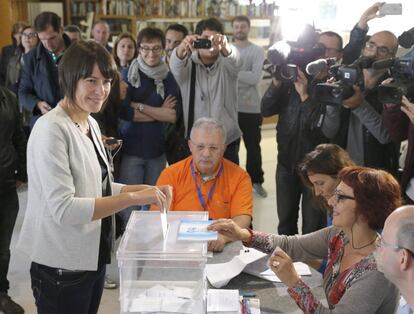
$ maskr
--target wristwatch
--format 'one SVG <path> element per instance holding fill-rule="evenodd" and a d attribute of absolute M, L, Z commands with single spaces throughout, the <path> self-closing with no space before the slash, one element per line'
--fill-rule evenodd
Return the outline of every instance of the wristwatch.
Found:
<path fill-rule="evenodd" d="M 144 108 L 144 104 L 140 103 L 139 102 L 138 107 L 139 112 L 143 112 Z"/>

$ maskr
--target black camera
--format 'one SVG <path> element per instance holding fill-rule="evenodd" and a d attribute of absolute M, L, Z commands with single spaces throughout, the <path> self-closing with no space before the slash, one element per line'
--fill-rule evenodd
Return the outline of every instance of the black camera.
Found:
<path fill-rule="evenodd" d="M 326 49 L 317 43 L 319 36 L 315 31 L 313 27 L 309 25 L 307 25 L 304 31 L 296 42 L 282 41 L 277 42 L 269 48 L 267 56 L 268 63 L 271 64 L 267 71 L 270 69 L 272 75 L 278 80 L 290 82 L 296 81 L 297 75 L 297 69 L 298 67 L 304 70 L 308 63 L 321 57 Z"/>
<path fill-rule="evenodd" d="M 383 84 L 379 86 L 378 95 L 379 98 L 382 103 L 392 103 L 401 105 L 403 95 L 410 99 L 414 99 L 414 48 L 407 53 L 407 54 L 400 58 L 378 61 L 373 64 L 373 68 L 379 69 L 391 67 L 390 68 L 393 80 L 391 82 Z"/>
<path fill-rule="evenodd" d="M 193 48 L 198 49 L 210 49 L 212 47 L 212 43 L 210 39 L 204 38 L 200 38 L 193 42 Z"/>
<path fill-rule="evenodd" d="M 329 68 L 329 73 L 336 81 L 332 83 L 320 83 L 316 85 L 314 95 L 315 100 L 327 105 L 341 105 L 344 100 L 350 97 L 354 94 L 353 86 L 356 85 L 363 89 L 364 89 L 364 84 L 363 69 L 372 67 L 373 59 L 369 57 L 362 56 L 350 65 L 334 65 Z"/>
<path fill-rule="evenodd" d="M 414 27 L 402 33 L 398 38 L 399 43 L 402 47 L 407 48 L 411 48 L 414 44 Z"/>

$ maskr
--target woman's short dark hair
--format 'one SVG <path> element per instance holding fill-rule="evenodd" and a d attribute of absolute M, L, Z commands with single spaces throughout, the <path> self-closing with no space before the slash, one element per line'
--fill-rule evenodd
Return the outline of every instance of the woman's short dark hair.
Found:
<path fill-rule="evenodd" d="M 59 83 L 63 94 L 68 98 L 70 102 L 75 102 L 77 84 L 79 80 L 89 77 L 92 73 L 95 64 L 97 64 L 101 73 L 105 78 L 113 80 L 116 79 L 117 67 L 112 57 L 106 49 L 99 44 L 93 41 L 76 41 L 66 50 L 59 64 L 58 70 L 59 74 Z"/>
<path fill-rule="evenodd" d="M 197 23 L 195 33 L 199 35 L 201 35 L 203 31 L 207 29 L 212 31 L 216 31 L 217 33 L 224 34 L 224 28 L 222 23 L 216 18 L 212 17 L 200 21 Z"/>
<path fill-rule="evenodd" d="M 34 30 L 34 27 L 28 24 L 21 29 L 21 30 L 22 35 L 25 30 L 30 28 Z M 24 52 L 24 48 L 22 42 L 22 40 L 19 45 L 19 49 L 23 52 Z M 39 42 L 38 38 L 37 37 L 38 42 Z M 37 36 L 37 34 L 35 35 Z"/>
<path fill-rule="evenodd" d="M 376 230 L 382 229 L 385 221 L 389 214 L 402 204 L 400 187 L 396 179 L 389 173 L 382 170 L 357 166 L 351 166 L 341 170 L 338 176 L 340 180 L 353 189 L 356 205 L 356 214 L 363 217 L 371 229 Z"/>
<path fill-rule="evenodd" d="M 59 32 L 61 25 L 61 19 L 56 13 L 52 12 L 43 12 L 36 16 L 34 23 L 34 26 L 37 33 L 41 32 L 46 30 L 49 25 L 52 26 L 52 27 L 55 32 Z"/>
<path fill-rule="evenodd" d="M 309 179 L 309 174 L 318 174 L 327 175 L 333 178 L 337 179 L 339 172 L 345 167 L 355 165 L 347 152 L 336 144 L 321 144 L 316 146 L 314 150 L 306 154 L 304 158 L 298 166 L 298 173 L 303 183 L 311 189 L 313 193 L 315 206 L 319 208 L 326 208 L 331 215 L 332 208 L 329 205 L 325 197 L 320 195 L 316 196 L 313 184 Z"/>
<path fill-rule="evenodd" d="M 139 49 L 142 42 L 145 41 L 150 41 L 158 39 L 161 41 L 162 48 L 165 49 L 165 46 L 166 42 L 164 33 L 161 29 L 153 27 L 148 27 L 143 29 L 142 29 L 139 33 L 137 37 L 137 45 L 138 49 Z"/>
<path fill-rule="evenodd" d="M 138 54 L 138 49 L 136 41 L 134 37 L 131 33 L 127 32 L 123 32 L 125 33 L 121 33 L 117 38 L 114 44 L 114 46 L 112 50 L 112 55 L 118 67 L 120 67 L 120 60 L 118 56 L 117 55 L 117 48 L 119 43 L 122 39 L 126 38 L 130 39 L 133 43 L 134 47 L 134 54 L 132 59 L 136 58 Z"/>
<path fill-rule="evenodd" d="M 14 23 L 12 27 L 11 34 L 11 38 L 14 45 L 17 45 L 16 39 L 14 37 L 15 34 L 21 33 L 23 28 L 29 25 L 27 22 L 21 21 L 17 21 L 19 22 Z"/>
<path fill-rule="evenodd" d="M 344 167 L 356 165 L 350 157 L 347 151 L 346 151 L 339 146 L 334 144 L 321 144 L 316 146 L 314 150 L 306 154 L 304 158 L 298 166 L 298 173 L 302 180 L 307 186 L 312 187 L 312 183 L 310 181 L 308 177 L 310 173 L 315 174 L 321 174 L 330 176 L 336 178 L 338 174 Z"/>

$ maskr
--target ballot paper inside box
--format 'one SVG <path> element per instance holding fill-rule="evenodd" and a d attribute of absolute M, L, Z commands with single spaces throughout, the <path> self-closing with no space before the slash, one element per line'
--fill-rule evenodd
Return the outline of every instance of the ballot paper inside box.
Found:
<path fill-rule="evenodd" d="M 117 257 L 120 274 L 120 297 L 121 313 L 206 313 L 206 294 L 207 288 L 205 270 L 207 259 L 207 242 L 176 241 L 180 222 L 184 219 L 201 221 L 208 220 L 208 212 L 171 212 L 167 213 L 168 228 L 165 239 L 162 232 L 160 212 L 156 211 L 134 211 L 131 216 L 117 252 Z"/>

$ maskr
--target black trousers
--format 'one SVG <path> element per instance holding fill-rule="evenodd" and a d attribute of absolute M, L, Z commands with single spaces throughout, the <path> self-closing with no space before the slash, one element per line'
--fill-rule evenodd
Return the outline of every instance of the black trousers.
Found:
<path fill-rule="evenodd" d="M 264 173 L 262 169 L 262 162 L 260 142 L 261 142 L 261 127 L 263 119 L 260 113 L 238 113 L 238 120 L 239 126 L 243 134 L 242 136 L 246 149 L 247 153 L 246 164 L 246 170 L 250 176 L 253 183 L 264 183 Z"/>
<path fill-rule="evenodd" d="M 278 163 L 276 171 L 276 189 L 277 205 L 278 219 L 279 217 L 278 234 L 293 235 L 298 233 L 298 228 L 297 224 L 299 215 L 299 206 L 301 197 L 302 195 L 302 234 L 309 233 L 324 228 L 326 225 L 326 211 L 323 209 L 317 208 L 314 204 L 311 190 L 302 183 L 299 176 Z"/>
<path fill-rule="evenodd" d="M 9 267 L 10 257 L 10 245 L 14 227 L 18 212 L 19 208 L 18 197 L 15 187 L 4 191 L 0 191 L 0 260 L 0 292 L 7 292 L 9 288 L 9 282 L 7 279 L 7 275 Z"/>
<path fill-rule="evenodd" d="M 50 267 L 32 262 L 30 270 L 32 290 L 36 305 L 38 314 L 97 314 L 103 290 L 106 268 L 105 264 L 96 271 L 69 271 L 57 268 Z"/>
<path fill-rule="evenodd" d="M 234 141 L 227 145 L 227 147 L 224 153 L 224 158 L 225 158 L 229 160 L 238 165 L 239 165 L 239 157 L 238 153 L 239 151 L 240 139 L 238 139 Z"/>

